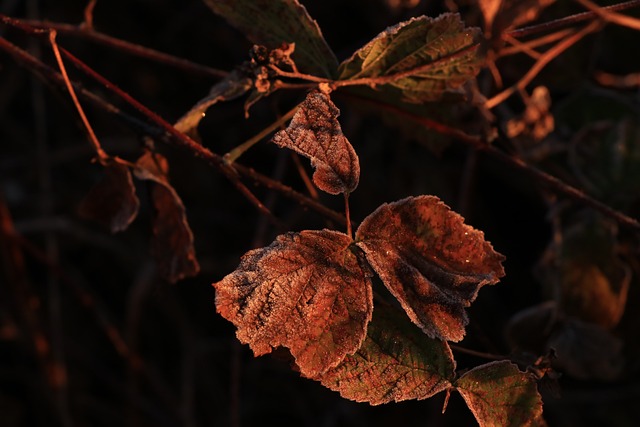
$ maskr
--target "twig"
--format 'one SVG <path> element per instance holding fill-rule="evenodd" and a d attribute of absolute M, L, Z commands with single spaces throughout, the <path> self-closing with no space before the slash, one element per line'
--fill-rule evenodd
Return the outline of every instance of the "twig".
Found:
<path fill-rule="evenodd" d="M 596 14 L 602 19 L 607 22 L 613 23 L 621 26 L 625 26 L 632 29 L 636 30 L 640 30 L 640 20 L 626 15 L 620 14 L 615 12 L 599 6 L 588 0 L 575 0 L 579 3 L 586 8 L 589 9 Z"/>
<path fill-rule="evenodd" d="M 449 343 L 451 349 L 458 352 L 467 354 L 481 358 L 491 360 L 505 360 L 509 358 L 502 355 L 497 355 L 495 354 L 482 352 L 470 349 L 454 344 Z"/>
<path fill-rule="evenodd" d="M 508 42 L 512 44 L 513 46 L 502 48 L 497 54 L 498 58 L 511 55 L 522 52 L 525 48 L 532 49 L 551 43 L 564 38 L 574 31 L 571 29 L 565 29 L 549 34 L 539 38 L 524 42 L 520 42 L 514 37 L 506 33 L 503 38 Z"/>
<path fill-rule="evenodd" d="M 510 31 L 506 34 L 517 38 L 526 36 L 537 33 L 550 31 L 569 26 L 577 23 L 594 19 L 598 17 L 597 13 L 591 11 L 577 14 L 544 23 Z M 640 6 L 640 0 L 633 0 L 606 7 L 602 7 L 603 10 L 616 12 Z"/>
<path fill-rule="evenodd" d="M 293 116 L 300 106 L 296 104 L 296 106 L 280 117 L 273 123 L 251 138 L 239 145 L 223 156 L 224 162 L 229 165 L 233 163 L 243 154 L 254 145 L 274 131 L 279 128 L 288 120 Z"/>
<path fill-rule="evenodd" d="M 541 170 L 529 165 L 522 160 L 501 151 L 479 136 L 472 136 L 460 130 L 418 115 L 388 104 L 376 103 L 379 108 L 402 115 L 406 118 L 442 134 L 450 136 L 478 150 L 483 151 L 531 176 L 549 187 L 554 191 L 592 208 L 615 220 L 622 225 L 640 232 L 640 222 L 610 207 L 586 194 L 582 191 Z"/>
<path fill-rule="evenodd" d="M 576 43 L 585 36 L 599 28 L 602 24 L 596 20 L 579 31 L 576 32 L 571 36 L 563 40 L 547 51 L 542 55 L 525 75 L 518 82 L 486 101 L 485 107 L 491 109 L 504 101 L 516 92 L 526 87 L 544 67 L 561 53 Z"/>
<path fill-rule="evenodd" d="M 59 23 L 53 23 L 29 20 L 20 20 L 0 14 L 0 21 L 13 27 L 32 34 L 46 33 L 50 30 L 55 30 L 61 34 L 84 38 L 91 41 L 96 42 L 114 49 L 121 51 L 156 62 L 161 63 L 189 72 L 216 78 L 223 78 L 227 76 L 228 72 L 201 65 L 185 59 L 126 41 L 95 31 L 90 27 Z"/>
<path fill-rule="evenodd" d="M 92 127 L 87 118 L 74 90 L 73 86 L 70 81 L 56 42 L 56 31 L 52 30 L 49 34 L 49 39 L 62 76 L 66 85 L 69 94 L 76 108 L 84 126 L 91 144 L 92 144 L 100 162 L 105 166 L 108 161 L 109 157 L 102 147 Z"/>

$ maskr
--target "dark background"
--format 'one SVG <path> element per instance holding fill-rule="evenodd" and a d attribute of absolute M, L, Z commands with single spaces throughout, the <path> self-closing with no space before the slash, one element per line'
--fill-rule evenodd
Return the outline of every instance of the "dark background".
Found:
<path fill-rule="evenodd" d="M 232 271 L 245 251 L 269 243 L 280 231 L 269 225 L 223 176 L 189 153 L 160 142 L 156 145 L 170 160 L 172 183 L 185 203 L 201 268 L 201 274 L 173 285 L 156 276 L 149 248 L 151 210 L 146 183 L 135 183 L 142 203 L 140 215 L 128 230 L 115 236 L 77 215 L 79 203 L 101 176 L 101 166 L 91 163 L 92 152 L 67 94 L 43 84 L 3 52 L 0 56 L 0 202 L 8 209 L 23 243 L 24 265 L 16 265 L 6 253 L 0 280 L 0 426 L 82 426 L 170 426 L 257 425 L 352 426 L 393 425 L 464 426 L 476 423 L 459 395 L 453 393 L 446 414 L 440 415 L 444 394 L 419 402 L 406 402 L 375 407 L 347 401 L 313 381 L 303 379 L 291 369 L 285 353 L 257 358 L 235 339 L 233 326 L 215 313 L 213 283 Z M 485 288 L 469 312 L 471 320 L 463 346 L 488 353 L 509 354 L 502 329 L 512 315 L 547 298 L 532 271 L 551 238 L 545 201 L 538 183 L 486 155 L 479 155 L 469 197 L 461 207 L 460 195 L 469 149 L 454 142 L 438 153 L 337 97 L 343 129 L 359 154 L 362 172 L 359 188 L 351 198 L 353 219 L 358 222 L 382 203 L 417 194 L 435 194 L 464 215 L 468 223 L 481 230 L 497 251 L 506 255 L 506 276 L 497 286 Z M 199 1 L 98 1 L 94 15 L 96 30 L 225 71 L 246 60 L 251 43 Z M 60 35 L 59 43 L 168 121 L 174 121 L 209 91 L 215 80 L 146 60 L 76 37 Z M 545 417 L 551 426 L 636 425 L 640 420 L 632 405 L 640 395 L 637 373 L 611 383 L 562 378 L 560 400 L 543 387 Z M 438 16 L 454 2 L 419 2 L 413 7 L 392 9 L 383 0 L 303 1 L 341 61 L 386 27 L 415 15 Z M 586 39 L 541 74 L 554 99 L 560 101 L 589 85 L 594 64 L 616 74 L 638 70 L 637 36 L 629 30 L 609 29 Z M 242 99 L 213 107 L 200 126 L 203 143 L 220 155 L 254 135 L 305 96 L 301 91 L 274 95 L 253 107 L 250 119 L 244 120 Z M 97 109 L 87 107 L 88 116 L 107 152 L 134 160 L 142 148 L 140 131 Z M 0 10 L 9 16 L 73 23 L 82 22 L 83 1 L 0 1 Z M 240 161 L 301 191 L 305 189 L 288 154 L 263 141 Z M 255 192 L 262 201 L 271 198 L 274 213 L 292 230 L 329 226 L 321 216 L 257 186 Z M 0 34 L 53 64 L 48 43 L 3 26 Z M 505 78 L 514 80 L 526 72 L 532 61 L 521 57 L 505 65 Z M 562 2 L 544 14 L 541 21 L 580 11 L 575 5 Z M 458 3 L 467 23 L 479 25 L 479 15 L 474 4 Z M 72 69 L 70 75 L 113 103 L 119 101 Z M 57 364 L 43 364 L 35 344 L 47 342 Z M 455 352 L 461 370 L 486 362 L 482 359 Z M 342 210 L 340 199 L 323 195 L 320 200 L 337 210 Z M 51 389 L 51 379 L 62 378 L 58 392 Z M 51 373 L 51 365 L 66 373 L 66 378 Z M 137 355 L 142 367 L 135 369 L 131 354 Z M 584 112 L 580 119 L 607 112 Z M 30 315 L 41 328 L 29 328 Z M 510 101 L 514 110 L 521 108 L 517 101 Z"/>

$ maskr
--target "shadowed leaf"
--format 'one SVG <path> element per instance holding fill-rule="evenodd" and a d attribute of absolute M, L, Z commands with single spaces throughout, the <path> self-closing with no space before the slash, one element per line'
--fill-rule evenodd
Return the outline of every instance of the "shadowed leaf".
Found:
<path fill-rule="evenodd" d="M 491 244 L 485 241 L 483 233 L 465 224 L 464 219 L 434 196 L 420 196 L 407 198 L 394 203 L 382 205 L 362 222 L 356 233 L 356 243 L 364 251 L 368 261 L 390 291 L 399 301 L 411 320 L 430 336 L 453 341 L 460 341 L 464 335 L 464 328 L 468 320 L 464 309 L 476 298 L 479 289 L 484 285 L 497 283 L 504 273 L 501 263 L 505 258 L 493 250 Z"/>
<path fill-rule="evenodd" d="M 250 251 L 243 256 L 237 269 L 215 284 L 217 310 L 222 316 L 236 325 L 238 339 L 244 343 L 248 343 L 256 355 L 267 354 L 280 345 L 288 347 L 303 375 L 314 377 L 339 364 L 346 355 L 354 353 L 360 346 L 364 339 L 372 311 L 372 293 L 370 281 L 361 268 L 354 254 L 350 251 L 351 239 L 344 234 L 327 230 L 284 234 L 278 237 L 270 246 Z"/>
<path fill-rule="evenodd" d="M 367 402 L 373 405 L 413 399 L 425 399 L 449 387 L 449 380 L 454 376 L 455 363 L 449 347 L 446 342 L 428 338 L 400 312 L 384 304 L 377 305 L 364 342 L 355 354 L 347 356 L 341 364 L 317 378 L 323 385 L 340 393 L 342 397 L 360 402 Z"/>
<path fill-rule="evenodd" d="M 136 217 L 139 209 L 139 200 L 136 195 L 131 174 L 128 167 L 115 161 L 104 168 L 104 176 L 90 191 L 79 206 L 79 213 L 82 217 L 94 220 L 109 228 L 112 233 L 125 230 Z"/>
<path fill-rule="evenodd" d="M 337 119 L 340 110 L 333 104 L 328 95 L 321 92 L 310 92 L 297 111 L 287 129 L 281 131 L 274 135 L 272 141 L 280 146 L 289 148 L 311 159 L 312 164 L 316 169 L 312 179 L 318 188 L 330 194 L 351 193 L 358 185 L 360 172 L 359 161 L 354 149 L 342 132 L 340 125 Z"/>
<path fill-rule="evenodd" d="M 167 281 L 174 283 L 184 278 L 193 276 L 199 272 L 199 265 L 196 258 L 193 243 L 193 235 L 187 221 L 184 205 L 176 192 L 167 179 L 168 165 L 166 159 L 159 154 L 148 152 L 137 161 L 135 173 L 137 178 L 152 181 L 151 192 L 155 213 L 153 225 L 152 253 L 156 261 L 159 272 Z"/>
<path fill-rule="evenodd" d="M 292 57 L 300 71 L 325 77 L 333 77 L 337 67 L 337 60 L 325 41 L 317 24 L 309 15 L 304 7 L 296 0 L 204 0 L 207 5 L 217 14 L 221 15 L 234 27 L 242 32 L 252 42 L 272 49 L 280 46 L 284 43 L 295 43 L 296 48 Z"/>
<path fill-rule="evenodd" d="M 243 95 L 251 89 L 252 85 L 251 79 L 241 76 L 237 71 L 233 71 L 225 78 L 212 87 L 208 96 L 202 99 L 186 113 L 175 123 L 174 127 L 181 132 L 189 134 L 196 129 L 199 123 L 204 116 L 208 108 L 219 102 L 233 100 Z"/>
<path fill-rule="evenodd" d="M 519 371 L 516 365 L 508 361 L 498 361 L 476 367 L 463 375 L 455 384 L 458 391 L 462 396 L 481 427 L 522 427 L 544 425 L 542 418 L 542 399 L 537 390 L 536 380 L 529 374 Z"/>
<path fill-rule="evenodd" d="M 483 63 L 483 58 L 477 41 L 480 31 L 476 28 L 466 28 L 457 14 L 446 14 L 434 19 L 423 16 L 403 22 L 387 29 L 341 64 L 339 70 L 339 78 L 343 80 L 389 76 L 399 77 L 388 84 L 400 89 L 407 101 L 414 102 L 434 101 L 440 99 L 446 91 L 454 90 L 478 73 Z"/>

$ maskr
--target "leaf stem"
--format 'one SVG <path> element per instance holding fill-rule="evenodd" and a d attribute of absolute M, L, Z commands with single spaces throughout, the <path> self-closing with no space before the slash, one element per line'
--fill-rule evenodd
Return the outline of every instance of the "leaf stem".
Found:
<path fill-rule="evenodd" d="M 350 218 L 349 194 L 348 192 L 344 192 L 346 193 L 343 193 L 345 205 L 345 214 L 347 230 L 346 233 L 350 238 L 353 238 L 352 233 L 352 226 Z"/>
<path fill-rule="evenodd" d="M 295 114 L 299 106 L 298 104 L 296 106 L 277 119 L 277 120 L 257 134 L 243 143 L 239 145 L 224 155 L 223 158 L 224 162 L 228 165 L 232 164 L 244 153 L 253 146 L 271 133 L 280 127 Z"/>

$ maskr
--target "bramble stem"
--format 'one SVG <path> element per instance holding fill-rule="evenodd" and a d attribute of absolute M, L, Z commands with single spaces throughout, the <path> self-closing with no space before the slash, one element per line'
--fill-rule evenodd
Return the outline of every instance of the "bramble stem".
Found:
<path fill-rule="evenodd" d="M 228 165 L 232 164 L 243 154 L 253 146 L 271 133 L 283 125 L 286 121 L 290 119 L 298 109 L 299 105 L 297 105 L 279 118 L 273 123 L 254 136 L 225 154 L 223 157 L 224 162 Z"/>

